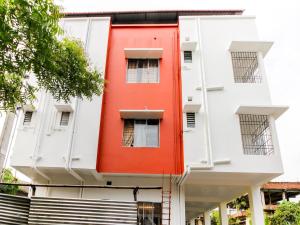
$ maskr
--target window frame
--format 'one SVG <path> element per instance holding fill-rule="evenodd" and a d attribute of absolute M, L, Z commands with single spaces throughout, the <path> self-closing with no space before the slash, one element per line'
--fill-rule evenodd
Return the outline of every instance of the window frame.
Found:
<path fill-rule="evenodd" d="M 159 84 L 161 79 L 160 78 L 161 73 L 160 72 L 160 66 L 161 60 L 158 58 L 127 58 L 126 61 L 126 77 L 125 77 L 127 85 L 128 84 Z M 149 70 L 149 61 L 152 60 L 157 60 L 158 64 L 157 71 L 157 82 L 136 82 L 138 81 L 133 82 L 129 82 L 128 79 L 128 70 L 129 60 L 148 60 L 148 65 L 147 70 Z"/>
<path fill-rule="evenodd" d="M 25 111 L 24 114 L 22 124 L 23 127 L 31 127 L 32 126 L 33 118 L 34 111 L 33 111 L 27 110 L 29 111 Z M 31 113 L 30 120 L 29 122 L 26 121 L 25 123 L 26 113 Z"/>
<path fill-rule="evenodd" d="M 186 112 L 186 127 L 190 129 L 195 129 L 196 127 L 196 113 L 194 112 Z M 194 118 L 194 122 L 193 126 L 189 126 L 188 119 L 188 114 L 193 114 Z"/>
<path fill-rule="evenodd" d="M 67 111 L 61 111 L 60 115 L 59 126 L 62 127 L 68 127 L 70 122 L 71 114 L 71 112 Z M 65 114 L 69 115 L 68 116 L 67 124 L 66 125 L 62 124 L 63 120 L 63 115 Z"/>
<path fill-rule="evenodd" d="M 184 52 L 183 50 L 183 59 L 184 63 L 188 63 L 189 64 L 193 63 L 193 51 L 189 50 L 185 50 Z M 185 52 L 190 52 L 191 54 L 191 59 L 186 59 L 185 56 Z"/>
<path fill-rule="evenodd" d="M 275 154 L 275 148 L 273 135 L 274 135 L 271 123 L 270 117 L 269 115 L 251 114 L 239 114 L 238 119 L 240 131 L 241 145 L 242 143 L 243 154 L 247 156 L 271 156 Z M 267 125 L 263 130 L 259 129 L 263 126 L 266 121 Z M 256 132 L 258 129 L 258 133 L 249 133 L 252 129 Z M 264 144 L 262 145 L 258 143 L 263 140 Z"/>
<path fill-rule="evenodd" d="M 161 122 L 160 119 L 144 119 L 140 118 L 142 119 L 122 119 L 123 125 L 122 134 L 122 138 L 121 143 L 122 147 L 129 148 L 160 148 L 160 126 Z M 155 146 L 134 146 L 134 139 L 133 142 L 133 146 L 128 146 L 124 145 L 124 137 L 125 125 L 125 121 L 128 120 L 133 120 L 133 125 L 135 125 L 135 121 L 138 120 L 144 120 L 146 121 L 146 125 L 148 125 L 147 122 L 149 120 L 157 120 L 158 122 L 158 132 L 157 139 L 158 137 L 157 144 L 159 145 Z M 135 130 L 133 126 L 133 128 L 133 135 L 135 134 L 134 132 Z"/>
<path fill-rule="evenodd" d="M 231 67 L 233 75 L 233 80 L 235 84 L 259 84 L 263 83 L 263 74 L 260 68 L 260 67 L 259 52 L 255 51 L 231 51 L 230 54 L 231 63 Z M 244 63 L 243 60 L 247 61 L 245 60 L 251 61 L 251 57 L 256 58 L 256 61 L 257 67 L 250 76 L 248 74 L 248 77 L 243 74 L 244 75 L 238 74 L 237 70 L 241 70 L 241 68 L 243 68 L 242 64 Z M 251 69 L 251 64 L 250 62 L 248 66 L 246 69 L 244 67 L 246 74 L 248 70 Z M 249 59 L 246 58 L 249 57 Z"/>

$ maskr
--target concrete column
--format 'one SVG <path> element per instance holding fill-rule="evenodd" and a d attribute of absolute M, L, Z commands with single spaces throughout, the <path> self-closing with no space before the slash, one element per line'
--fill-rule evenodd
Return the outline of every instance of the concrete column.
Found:
<path fill-rule="evenodd" d="M 211 225 L 210 211 L 206 211 L 205 213 L 204 211 L 204 224 L 207 225 Z"/>
<path fill-rule="evenodd" d="M 179 189 L 179 202 L 180 212 L 179 210 L 180 214 L 180 225 L 185 225 L 186 223 L 185 208 L 185 191 L 183 186 L 180 186 Z"/>
<path fill-rule="evenodd" d="M 250 208 L 251 209 L 252 225 L 264 225 L 264 215 L 263 206 L 260 189 L 260 186 L 251 186 L 248 194 L 249 198 Z"/>
<path fill-rule="evenodd" d="M 219 210 L 221 225 L 228 225 L 228 221 L 227 210 L 227 203 L 223 202 L 222 203 L 221 202 L 219 206 Z"/>

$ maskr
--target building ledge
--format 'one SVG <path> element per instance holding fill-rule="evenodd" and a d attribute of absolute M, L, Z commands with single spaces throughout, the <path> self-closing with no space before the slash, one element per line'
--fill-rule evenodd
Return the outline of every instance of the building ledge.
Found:
<path fill-rule="evenodd" d="M 254 106 L 239 106 L 237 110 L 236 109 L 236 114 L 244 114 L 263 115 L 267 115 L 272 116 L 276 119 L 280 117 L 289 107 L 287 106 L 273 106 L 275 105 L 269 106 L 260 106 L 256 105 Z"/>
<path fill-rule="evenodd" d="M 152 58 L 157 59 L 162 58 L 163 50 L 163 48 L 124 48 L 125 57 L 128 58 Z"/>
<path fill-rule="evenodd" d="M 272 46 L 273 44 L 273 42 L 260 41 L 232 41 L 230 47 L 229 46 L 229 51 L 234 52 L 238 51 L 247 52 L 261 52 L 264 58 Z"/>
<path fill-rule="evenodd" d="M 120 117 L 123 119 L 161 119 L 163 118 L 164 110 L 120 110 Z"/>

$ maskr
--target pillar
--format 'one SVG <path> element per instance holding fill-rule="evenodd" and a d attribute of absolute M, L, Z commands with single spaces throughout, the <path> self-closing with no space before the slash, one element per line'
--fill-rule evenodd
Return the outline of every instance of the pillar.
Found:
<path fill-rule="evenodd" d="M 220 217 L 221 225 L 228 225 L 228 221 L 227 210 L 227 203 L 223 202 L 221 204 L 220 202 L 219 209 Z"/>
<path fill-rule="evenodd" d="M 206 211 L 205 213 L 204 211 L 204 225 L 211 225 L 210 211 Z"/>
<path fill-rule="evenodd" d="M 256 186 L 251 186 L 248 194 L 249 198 L 250 207 L 251 211 L 252 225 L 264 225 L 264 217 L 263 204 L 261 196 L 260 186 L 258 186 L 254 185 Z"/>

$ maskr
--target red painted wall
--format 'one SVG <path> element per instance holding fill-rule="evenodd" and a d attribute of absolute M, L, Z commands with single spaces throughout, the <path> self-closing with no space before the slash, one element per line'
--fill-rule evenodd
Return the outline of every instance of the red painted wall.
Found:
<path fill-rule="evenodd" d="M 180 76 L 178 37 L 178 25 L 162 25 L 126 26 L 122 26 L 112 26 L 110 31 L 109 46 L 106 68 L 106 84 L 103 98 L 100 131 L 97 165 L 98 172 L 107 173 L 150 174 L 181 174 L 183 170 L 181 105 Z M 163 119 L 160 122 L 160 147 L 156 148 L 122 147 L 123 121 L 120 117 L 119 109 L 143 109 L 146 107 L 149 109 L 161 109 L 165 110 Z M 160 83 L 139 84 L 126 83 L 126 59 L 124 53 L 124 48 L 163 48 L 163 55 L 160 61 Z"/>

